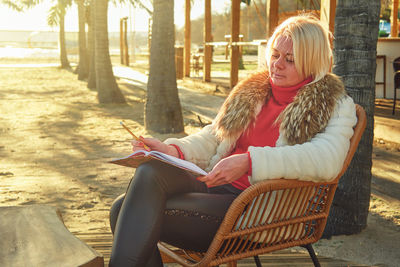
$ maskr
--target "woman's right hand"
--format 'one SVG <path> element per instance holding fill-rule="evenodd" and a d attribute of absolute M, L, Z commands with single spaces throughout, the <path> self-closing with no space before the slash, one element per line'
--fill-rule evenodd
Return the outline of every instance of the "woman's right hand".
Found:
<path fill-rule="evenodd" d="M 144 146 L 144 144 L 152 150 L 158 151 L 172 156 L 178 157 L 180 155 L 179 154 L 175 147 L 171 146 L 168 145 L 155 138 L 145 138 L 140 136 L 139 139 L 141 140 L 133 140 L 131 141 L 132 147 L 132 149 L 134 152 L 138 150 L 146 150 Z"/>

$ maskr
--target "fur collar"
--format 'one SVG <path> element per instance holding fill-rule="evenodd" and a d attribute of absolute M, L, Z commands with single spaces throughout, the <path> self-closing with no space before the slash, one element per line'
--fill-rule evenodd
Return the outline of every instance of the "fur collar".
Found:
<path fill-rule="evenodd" d="M 280 115 L 277 120 L 280 124 L 280 134 L 286 139 L 286 143 L 290 145 L 303 143 L 309 140 L 318 133 L 324 130 L 330 118 L 336 103 L 342 96 L 346 94 L 343 84 L 339 78 L 333 74 L 327 74 L 324 78 L 314 83 L 303 86 L 296 95 L 293 102 L 288 105 Z M 253 122 L 260 111 L 264 103 L 268 100 L 271 95 L 271 87 L 269 83 L 269 75 L 267 71 L 263 71 L 254 74 L 243 80 L 236 85 L 223 104 L 213 124 L 215 132 L 220 140 L 229 139 L 235 142 L 243 132 Z"/>

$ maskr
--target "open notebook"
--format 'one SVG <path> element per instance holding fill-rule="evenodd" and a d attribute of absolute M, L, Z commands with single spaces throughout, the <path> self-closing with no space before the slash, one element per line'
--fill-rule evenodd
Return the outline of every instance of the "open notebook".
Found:
<path fill-rule="evenodd" d="M 129 167 L 137 168 L 140 164 L 148 161 L 154 159 L 162 161 L 169 164 L 188 171 L 193 173 L 197 175 L 207 175 L 207 173 L 195 164 L 188 161 L 177 158 L 158 151 L 154 151 L 138 150 L 128 156 L 110 161 L 112 163 L 124 166 Z"/>

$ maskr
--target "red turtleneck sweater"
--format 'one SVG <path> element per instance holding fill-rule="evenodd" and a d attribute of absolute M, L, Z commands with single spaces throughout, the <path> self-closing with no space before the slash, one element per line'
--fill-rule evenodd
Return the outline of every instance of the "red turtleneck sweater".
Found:
<path fill-rule="evenodd" d="M 287 105 L 291 103 L 301 87 L 309 83 L 313 79 L 309 78 L 292 87 L 280 87 L 273 84 L 271 80 L 270 81 L 272 91 L 271 92 L 271 96 L 267 102 L 263 106 L 254 123 L 250 123 L 249 127 L 239 138 L 234 149 L 230 155 L 236 154 L 247 153 L 249 146 L 263 147 L 267 146 L 274 147 L 279 135 L 279 123 L 275 123 L 275 121 L 281 112 L 285 109 Z M 237 188 L 243 190 L 250 186 L 248 176 L 251 175 L 251 160 L 249 156 L 250 163 L 249 172 L 244 175 L 230 184 Z"/>

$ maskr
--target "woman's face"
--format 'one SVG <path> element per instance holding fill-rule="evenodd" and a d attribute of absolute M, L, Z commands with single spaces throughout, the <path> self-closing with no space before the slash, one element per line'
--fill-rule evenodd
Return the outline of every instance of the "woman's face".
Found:
<path fill-rule="evenodd" d="M 275 43 L 272 48 L 269 68 L 270 74 L 271 79 L 274 84 L 281 87 L 288 87 L 293 86 L 303 81 L 305 78 L 297 72 L 294 61 L 293 50 L 293 43 L 291 39 L 284 36 L 281 36 L 276 39 Z"/>

